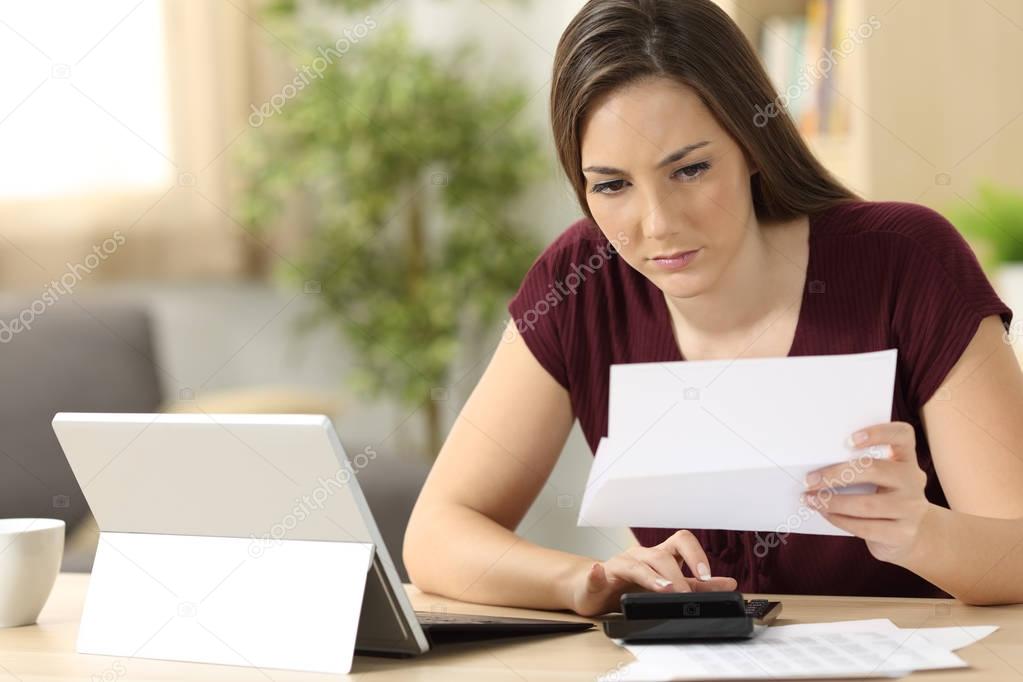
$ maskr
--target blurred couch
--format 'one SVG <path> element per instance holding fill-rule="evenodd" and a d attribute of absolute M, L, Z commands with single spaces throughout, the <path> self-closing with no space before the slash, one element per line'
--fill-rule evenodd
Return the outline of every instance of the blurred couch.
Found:
<path fill-rule="evenodd" d="M 162 397 L 160 379 L 153 359 L 154 351 L 149 315 L 140 307 L 64 299 L 46 308 L 37 301 L 8 301 L 0 306 L 0 320 L 7 332 L 0 336 L 0 387 L 0 517 L 56 517 L 66 522 L 69 536 L 62 570 L 89 570 L 92 560 L 89 540 L 70 542 L 80 530 L 88 534 L 89 509 L 51 428 L 51 420 L 57 411 L 113 412 L 156 412 Z"/>
<path fill-rule="evenodd" d="M 31 319 L 30 328 L 0 337 L 0 386 L 5 387 L 0 398 L 0 517 L 39 517 L 62 518 L 69 527 L 62 571 L 90 571 L 99 532 L 49 423 L 58 411 L 109 412 L 185 412 L 201 410 L 211 413 L 310 413 L 336 415 L 342 410 L 335 395 L 296 387 L 260 387 L 223 390 L 165 404 L 150 315 L 141 303 L 96 303 L 63 300 Z M 403 581 L 408 579 L 400 554 L 405 530 L 414 502 L 429 470 L 425 462 L 380 451 L 379 445 L 371 446 L 379 452 L 372 465 L 359 471 L 359 480 Z M 0 302 L 0 322 L 19 318 L 32 302 Z M 348 453 L 360 452 L 364 443 L 343 442 Z"/>

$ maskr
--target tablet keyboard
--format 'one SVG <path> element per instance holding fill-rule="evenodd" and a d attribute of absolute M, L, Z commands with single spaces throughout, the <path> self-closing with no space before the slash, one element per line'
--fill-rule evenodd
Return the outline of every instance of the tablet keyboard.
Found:
<path fill-rule="evenodd" d="M 492 617 L 464 614 L 454 614 L 420 611 L 416 611 L 415 614 L 420 623 L 425 624 L 451 623 L 466 624 L 489 624 L 501 621 Z"/>

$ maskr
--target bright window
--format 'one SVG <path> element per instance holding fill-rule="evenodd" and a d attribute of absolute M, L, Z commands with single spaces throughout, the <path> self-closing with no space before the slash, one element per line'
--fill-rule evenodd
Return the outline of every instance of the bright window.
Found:
<path fill-rule="evenodd" d="M 19 198 L 146 189 L 168 186 L 174 177 L 168 117 L 165 33 L 162 0 L 85 2 L 70 0 L 37 0 L 0 4 L 0 146 L 0 198 Z"/>

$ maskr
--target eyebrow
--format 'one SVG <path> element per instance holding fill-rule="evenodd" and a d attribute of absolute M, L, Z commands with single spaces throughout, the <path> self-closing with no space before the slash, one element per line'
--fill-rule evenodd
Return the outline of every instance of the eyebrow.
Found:
<path fill-rule="evenodd" d="M 679 161 L 693 151 L 708 145 L 710 141 L 704 140 L 704 141 L 693 143 L 685 146 L 673 152 L 662 159 L 655 167 L 660 168 L 666 165 Z M 612 167 L 602 166 L 589 166 L 582 169 L 585 172 L 591 172 L 606 175 L 628 175 L 626 171 Z"/>

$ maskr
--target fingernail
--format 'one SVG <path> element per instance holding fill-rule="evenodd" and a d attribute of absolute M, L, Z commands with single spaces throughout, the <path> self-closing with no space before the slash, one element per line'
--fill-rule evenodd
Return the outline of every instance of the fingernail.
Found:
<path fill-rule="evenodd" d="M 709 567 L 706 563 L 700 562 L 697 567 L 697 572 L 701 581 L 707 581 L 711 580 L 711 575 Z"/>
<path fill-rule="evenodd" d="M 810 486 L 815 484 L 819 482 L 822 478 L 821 474 L 817 472 L 811 472 L 806 475 L 805 480 L 806 485 Z"/>
<path fill-rule="evenodd" d="M 856 431 L 850 438 L 847 443 L 850 447 L 854 447 L 856 444 L 861 443 L 867 440 L 868 434 L 864 431 Z"/>
<path fill-rule="evenodd" d="M 670 580 L 663 578 L 656 578 L 655 583 L 660 587 L 666 587 L 672 584 Z"/>

